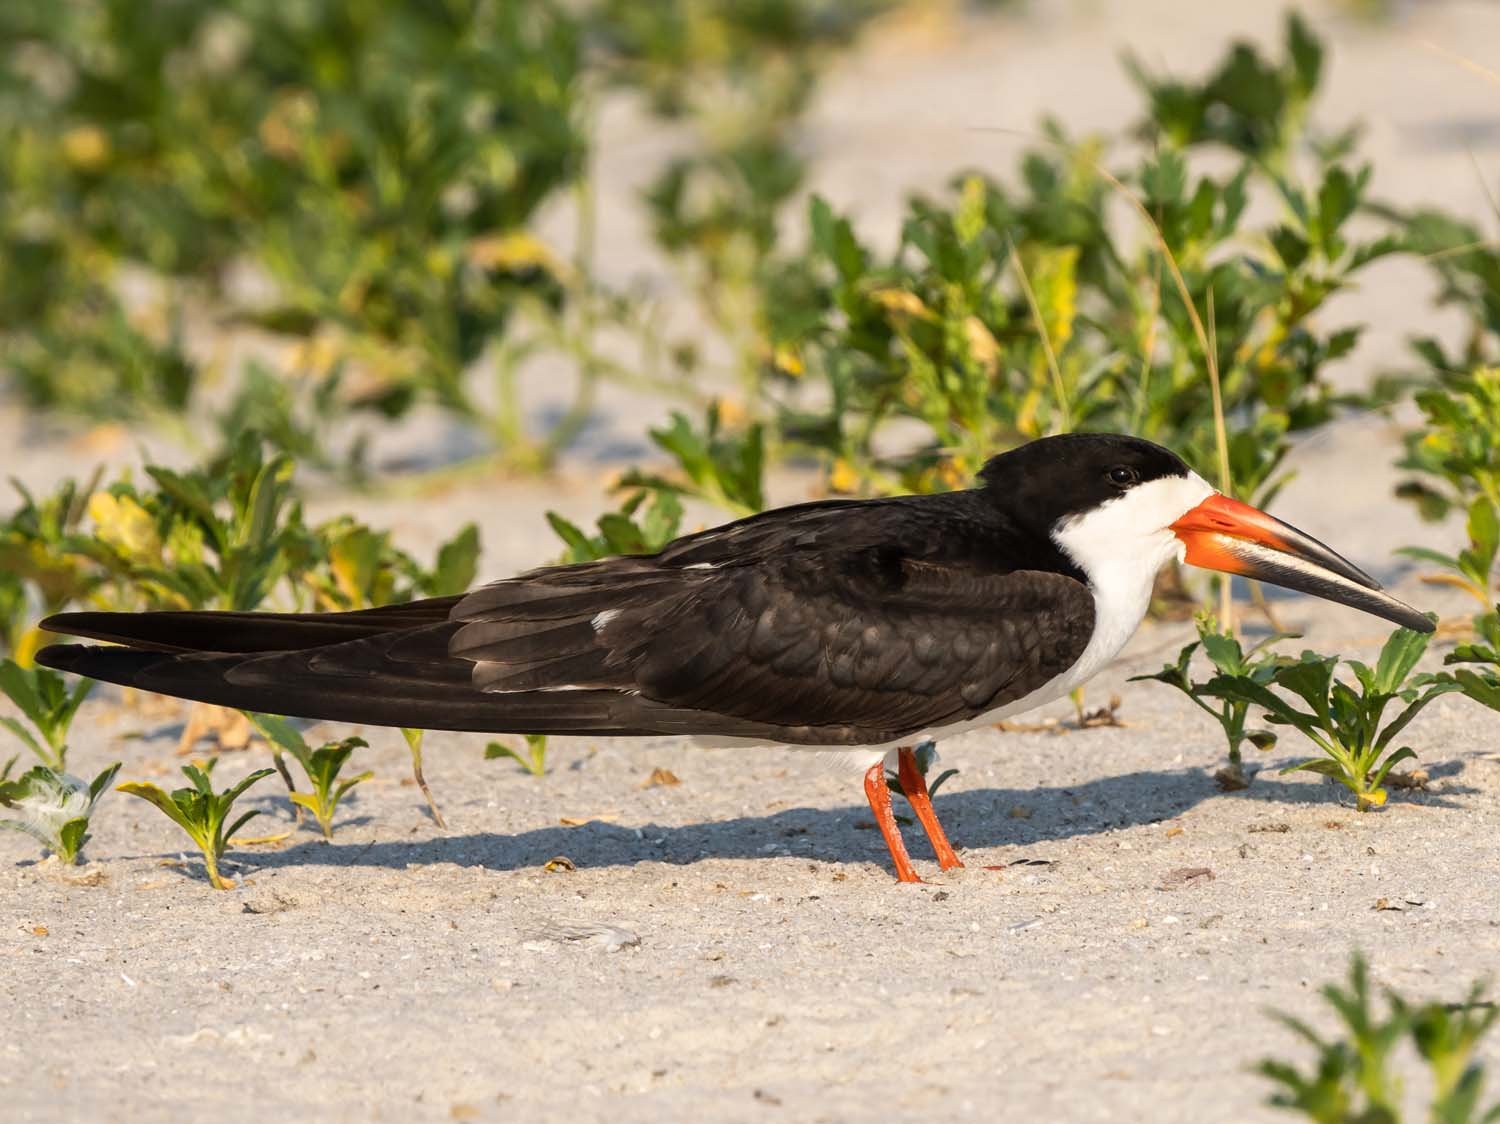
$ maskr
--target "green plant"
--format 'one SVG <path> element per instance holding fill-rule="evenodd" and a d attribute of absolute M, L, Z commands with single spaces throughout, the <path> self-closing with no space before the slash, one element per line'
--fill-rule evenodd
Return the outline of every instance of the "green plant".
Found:
<path fill-rule="evenodd" d="M 1424 576 L 1424 580 L 1434 584 L 1452 585 L 1464 591 L 1488 608 L 1492 602 L 1491 582 L 1500 548 L 1500 508 L 1484 497 L 1476 497 L 1469 506 L 1465 526 L 1468 542 L 1455 556 L 1424 547 L 1405 547 L 1399 552 L 1414 559 L 1437 564 L 1448 572 Z"/>
<path fill-rule="evenodd" d="M 524 734 L 525 752 L 499 741 L 492 741 L 486 746 L 484 754 L 486 760 L 502 758 L 510 758 L 535 777 L 543 776 L 546 770 L 545 761 L 548 740 L 546 735 Z"/>
<path fill-rule="evenodd" d="M 782 262 L 765 295 L 767 331 L 781 377 L 770 384 L 786 445 L 820 455 L 834 491 L 936 490 L 962 486 L 990 453 L 1047 433 L 1083 428 L 1134 432 L 1177 448 L 1199 472 L 1263 507 L 1289 478 L 1284 463 L 1293 434 L 1325 424 L 1344 401 L 1324 379 L 1325 367 L 1357 346 L 1359 327 L 1324 328 L 1317 313 L 1371 263 L 1401 248 L 1393 237 L 1351 238 L 1349 222 L 1366 200 L 1370 171 L 1329 158 L 1305 181 L 1248 159 L 1226 176 L 1195 174 L 1188 153 L 1170 145 L 1117 172 L 1106 169 L 1099 141 L 1072 142 L 1054 127 L 1047 148 L 1027 153 L 1016 190 L 973 174 L 959 179 L 952 200 L 913 200 L 896 253 L 883 257 L 860 241 L 849 221 L 815 198 L 809 214 L 810 251 Z M 1145 237 L 1121 237 L 1101 218 L 1116 191 L 1127 194 Z M 1243 222 L 1251 190 L 1259 185 L 1279 196 L 1283 211 L 1273 222 L 1252 227 Z M 893 456 L 886 431 L 902 421 L 921 423 L 930 438 Z"/>
<path fill-rule="evenodd" d="M 298 547 L 303 553 L 297 566 L 303 587 L 312 591 L 315 608 L 334 611 L 367 608 L 422 598 L 449 596 L 464 592 L 471 586 L 477 573 L 480 539 L 476 524 L 466 524 L 452 539 L 440 545 L 430 570 L 392 544 L 390 532 L 374 530 L 350 516 L 340 516 L 313 529 Z"/>
<path fill-rule="evenodd" d="M 423 794 L 436 825 L 443 830 L 447 830 L 447 825 L 426 781 L 423 769 L 423 744 L 426 731 L 402 727 L 401 732 L 410 752 L 412 761 L 413 778 Z"/>
<path fill-rule="evenodd" d="M 1482 368 L 1459 372 L 1444 371 L 1438 366 L 1436 384 L 1420 390 L 1414 397 L 1424 416 L 1425 426 L 1405 435 L 1405 454 L 1398 466 L 1412 474 L 1400 484 L 1396 494 L 1415 503 L 1425 519 L 1437 520 L 1457 509 L 1465 512 L 1466 545 L 1454 556 L 1424 547 L 1409 547 L 1401 553 L 1439 566 L 1445 572 L 1427 577 L 1430 582 L 1453 585 L 1477 599 L 1486 611 L 1492 606 L 1495 569 L 1500 550 L 1500 369 Z M 1432 353 L 1435 344 L 1418 348 L 1437 364 L 1443 362 L 1441 355 Z"/>
<path fill-rule="evenodd" d="M 208 297 L 217 310 L 293 341 L 319 343 L 358 369 L 360 388 L 346 404 L 397 416 L 421 398 L 482 419 L 466 377 L 489 341 L 504 330 L 520 297 L 559 291 L 547 270 L 494 253 L 494 244 L 524 228 L 537 207 L 576 178 L 585 148 L 578 103 L 582 58 L 582 21 L 558 4 L 494 5 L 465 0 L 438 9 L 407 3 L 355 9 L 333 0 L 315 0 L 295 10 L 240 0 L 222 4 L 191 0 L 147 25 L 117 0 L 82 0 L 76 6 L 6 18 L 7 97 L 0 109 L 0 184 L 9 189 L 0 259 L 12 266 L 0 333 L 12 337 L 8 363 L 37 401 L 103 415 L 161 397 L 169 410 L 181 409 L 193 379 L 174 359 L 175 332 L 124 313 L 111 283 L 125 268 L 148 269 L 161 284 L 151 319 L 173 321 L 186 296 Z M 273 288 L 255 301 L 238 298 L 224 280 L 236 261 L 253 261 Z M 12 65 L 12 52 L 52 60 L 50 67 Z M 53 377 L 68 359 L 80 374 L 57 385 Z M 60 85 L 45 78 L 60 69 L 72 77 Z"/>
<path fill-rule="evenodd" d="M 94 535 L 73 537 L 64 548 L 95 563 L 118 586 L 117 601 L 141 598 L 150 608 L 250 610 L 260 607 L 277 583 L 291 575 L 299 558 L 298 545 L 305 536 L 300 507 L 293 499 L 293 460 L 282 453 L 267 456 L 257 435 L 243 434 L 223 463 L 183 472 L 149 464 L 145 470 L 157 489 L 145 493 L 124 479 L 93 495 L 88 504 Z"/>
<path fill-rule="evenodd" d="M 737 433 L 726 432 L 720 403 L 716 400 L 708 406 L 704 431 L 697 431 L 685 415 L 674 411 L 670 427 L 650 430 L 651 439 L 674 459 L 680 476 L 672 479 L 639 472 L 628 473 L 621 481 L 621 487 L 641 487 L 660 492 L 673 492 L 706 500 L 737 516 L 755 514 L 765 507 L 763 484 L 765 447 L 763 427 L 756 422 Z"/>
<path fill-rule="evenodd" d="M 216 759 L 201 767 L 193 764 L 183 765 L 182 770 L 191 785 L 168 792 L 151 782 L 126 782 L 119 785 L 118 790 L 140 797 L 155 806 L 186 832 L 200 850 L 211 885 L 218 890 L 229 890 L 234 884 L 221 876 L 218 864 L 235 833 L 249 820 L 260 813 L 258 809 L 247 812 L 226 827 L 226 821 L 235 802 L 250 787 L 273 773 L 272 769 L 258 769 L 223 791 L 215 793 L 210 779 Z"/>
<path fill-rule="evenodd" d="M 367 748 L 368 743 L 359 737 L 350 737 L 312 748 L 289 721 L 279 716 L 246 712 L 247 716 L 259 732 L 274 746 L 292 755 L 301 766 L 311 786 L 311 793 L 290 790 L 289 797 L 293 804 L 312 813 L 326 839 L 332 839 L 332 821 L 341 800 L 357 785 L 374 775 L 369 770 L 340 782 L 339 774 L 356 748 Z"/>
<path fill-rule="evenodd" d="M 145 473 L 155 487 L 141 488 L 127 475 L 79 500 L 71 484 L 47 507 L 88 512 L 86 517 L 51 515 L 28 498 L 27 519 L 13 519 L 11 534 L 0 533 L 0 559 L 16 556 L 23 563 L 22 576 L 44 591 L 43 606 L 50 612 L 82 599 L 110 608 L 221 609 L 251 610 L 277 599 L 288 608 L 352 609 L 461 592 L 474 580 L 480 546 L 477 526 L 467 525 L 439 549 L 430 569 L 393 545 L 389 532 L 377 531 L 346 515 L 309 528 L 296 495 L 293 460 L 284 453 L 269 454 L 257 434 L 247 432 L 217 461 L 184 472 L 147 464 Z"/>
<path fill-rule="evenodd" d="M 1453 507 L 1466 508 L 1477 498 L 1487 499 L 1493 507 L 1500 507 L 1500 368 L 1453 369 L 1435 345 L 1418 344 L 1418 349 L 1435 373 L 1435 383 L 1417 391 L 1413 399 L 1423 415 L 1424 425 L 1404 435 L 1405 453 L 1398 466 L 1412 474 L 1399 486 L 1398 495 L 1417 503 L 1422 514 L 1429 519 L 1443 518 Z"/>
<path fill-rule="evenodd" d="M 1439 281 L 1438 306 L 1452 306 L 1466 326 L 1458 351 L 1450 352 L 1434 337 L 1418 337 L 1413 343 L 1415 352 L 1439 379 L 1500 362 L 1500 266 L 1492 249 L 1493 238 L 1471 222 L 1430 208 L 1405 211 L 1393 208 L 1379 208 L 1378 213 L 1401 224 L 1410 249 L 1431 266 Z"/>
<path fill-rule="evenodd" d="M 598 534 L 591 536 L 556 512 L 547 512 L 548 523 L 565 544 L 566 549 L 561 561 L 571 563 L 591 561 L 618 555 L 655 553 L 679 535 L 683 510 L 675 492 L 669 489 L 650 492 L 641 488 L 628 497 L 618 511 L 605 513 L 597 519 Z"/>
<path fill-rule="evenodd" d="M 1472 640 L 1458 645 L 1444 659 L 1445 665 L 1456 669 L 1440 673 L 1434 678 L 1451 682 L 1467 697 L 1493 710 L 1500 711 L 1500 606 L 1496 606 L 1491 612 L 1474 617 L 1475 636 Z"/>
<path fill-rule="evenodd" d="M 1374 668 L 1354 659 L 1343 661 L 1355 675 L 1353 685 L 1334 675 L 1340 658 L 1305 651 L 1297 660 L 1277 661 L 1267 683 L 1250 674 L 1218 674 L 1200 691 L 1208 695 L 1261 708 L 1270 722 L 1294 727 L 1316 744 L 1326 756 L 1289 765 L 1282 772 L 1306 770 L 1330 777 L 1353 792 L 1360 812 L 1382 805 L 1388 796 L 1382 785 L 1392 766 L 1417 755 L 1407 746 L 1390 751 L 1392 741 L 1428 703 L 1440 695 L 1456 689 L 1455 684 L 1430 676 L 1411 675 L 1427 646 L 1429 635 L 1397 628 L 1385 643 Z M 1308 705 L 1301 709 L 1271 687 L 1278 688 Z M 1389 721 L 1383 716 L 1393 702 L 1400 708 Z"/>
<path fill-rule="evenodd" d="M 42 667 L 23 668 L 11 658 L 0 660 L 0 689 L 30 722 L 36 731 L 35 736 L 14 718 L 0 716 L 0 725 L 11 731 L 48 767 L 60 773 L 66 768 L 67 735 L 76 713 L 95 685 L 91 680 L 81 679 L 69 690 L 64 676 Z"/>
<path fill-rule="evenodd" d="M 1291 1063 L 1267 1057 L 1255 1069 L 1278 1087 L 1267 1103 L 1296 1112 L 1319 1124 L 1400 1124 L 1403 1084 L 1396 1070 L 1397 1053 L 1404 1042 L 1412 1046 L 1431 1074 L 1432 1092 L 1426 1116 L 1437 1124 L 1480 1124 L 1500 1120 L 1500 1103 L 1486 1110 L 1480 1107 L 1485 1072 L 1474 1056 L 1478 1041 L 1500 1020 L 1500 1006 L 1484 999 L 1483 985 L 1476 985 L 1465 1002 L 1449 1005 L 1434 1002 L 1414 1005 L 1391 990 L 1386 992 L 1388 1008 L 1384 1015 L 1374 1006 L 1365 959 L 1357 953 L 1353 958 L 1347 987 L 1328 983 L 1320 991 L 1341 1024 L 1342 1037 L 1324 1037 L 1302 1020 L 1280 1013 L 1272 1014 L 1318 1053 L 1313 1070 L 1304 1072 Z"/>
<path fill-rule="evenodd" d="M 1271 750 L 1278 738 L 1273 731 L 1246 727 L 1250 703 L 1244 699 L 1211 695 L 1208 689 L 1213 677 L 1222 676 L 1264 686 L 1273 680 L 1280 658 L 1270 651 L 1271 644 L 1291 637 L 1285 634 L 1270 634 L 1246 649 L 1232 633 L 1221 631 L 1216 619 L 1211 614 L 1201 613 L 1194 619 L 1199 639 L 1183 647 L 1175 660 L 1154 674 L 1132 677 L 1131 681 L 1157 681 L 1179 689 L 1220 724 L 1228 744 L 1228 767 L 1219 774 L 1220 785 L 1228 789 L 1243 788 L 1250 782 L 1243 768 L 1242 745 L 1247 742 L 1259 750 Z M 1194 680 L 1190 670 L 1193 654 L 1201 648 L 1210 662 L 1215 675 L 1206 680 Z M 1204 698 L 1213 698 L 1213 705 Z"/>
<path fill-rule="evenodd" d="M 121 763 L 115 762 L 87 783 L 73 776 L 46 766 L 35 766 L 13 781 L 0 776 L 0 806 L 19 814 L 20 819 L 0 819 L 0 826 L 30 834 L 64 864 L 74 865 L 82 848 L 89 838 L 88 827 L 94 808 L 121 768 Z"/>
<path fill-rule="evenodd" d="M 1297 12 L 1289 11 L 1284 27 L 1285 53 L 1281 60 L 1267 60 L 1253 43 L 1235 42 L 1226 56 L 1201 81 L 1186 81 L 1150 74 L 1139 59 L 1126 55 L 1126 71 L 1149 100 L 1149 115 L 1138 129 L 1146 139 L 1160 138 L 1180 147 L 1206 143 L 1221 144 L 1279 170 L 1284 168 L 1304 134 L 1308 113 L 1323 71 L 1323 47 Z"/>
<path fill-rule="evenodd" d="M 36 617 L 48 615 L 88 596 L 101 580 L 94 566 L 68 549 L 86 516 L 88 503 L 103 473 L 98 469 L 84 484 L 68 479 L 51 495 L 39 499 L 16 479 L 10 482 L 22 500 L 20 507 L 0 523 L 0 610 L 4 616 L 3 642 L 18 661 L 27 665 L 41 634 L 33 627 Z"/>

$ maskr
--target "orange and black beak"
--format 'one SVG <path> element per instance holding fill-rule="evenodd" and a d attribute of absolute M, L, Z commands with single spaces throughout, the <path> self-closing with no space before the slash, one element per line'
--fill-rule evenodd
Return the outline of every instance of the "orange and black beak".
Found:
<path fill-rule="evenodd" d="M 1216 492 L 1171 525 L 1171 529 L 1186 546 L 1185 561 L 1189 564 L 1258 580 L 1350 606 L 1420 632 L 1431 633 L 1435 626 L 1424 614 L 1384 593 L 1376 581 L 1319 541 L 1249 505 Z"/>

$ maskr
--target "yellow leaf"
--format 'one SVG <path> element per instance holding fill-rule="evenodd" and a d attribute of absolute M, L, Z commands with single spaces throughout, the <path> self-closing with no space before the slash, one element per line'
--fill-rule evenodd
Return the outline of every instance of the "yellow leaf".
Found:
<path fill-rule="evenodd" d="M 1028 270 L 1043 324 L 1055 353 L 1061 353 L 1071 338 L 1077 311 L 1077 280 L 1076 273 L 1078 246 L 1067 246 L 1040 251 L 1035 256 L 1035 261 Z"/>
<path fill-rule="evenodd" d="M 308 131 L 314 123 L 316 108 L 309 95 L 301 93 L 279 95 L 257 127 L 257 136 L 264 148 L 273 155 L 289 161 L 300 156 L 300 134 Z"/>
<path fill-rule="evenodd" d="M 800 377 L 805 374 L 805 364 L 796 349 L 786 344 L 778 344 L 775 349 L 773 355 L 773 362 L 776 368 L 793 377 Z"/>
<path fill-rule="evenodd" d="M 970 355 L 991 375 L 998 369 L 1000 358 L 1000 346 L 985 324 L 978 317 L 971 315 L 965 321 L 965 333 Z"/>
<path fill-rule="evenodd" d="M 301 375 L 324 376 L 336 365 L 342 355 L 341 342 L 324 332 L 313 337 L 298 342 L 289 349 L 287 366 L 290 374 Z"/>
<path fill-rule="evenodd" d="M 33 626 L 24 632 L 19 639 L 15 650 L 12 654 L 14 659 L 21 667 L 33 667 L 35 654 L 45 642 L 48 642 L 48 636 L 40 628 Z"/>
<path fill-rule="evenodd" d="M 883 288 L 874 290 L 870 294 L 870 299 L 888 312 L 896 315 L 931 320 L 936 319 L 932 312 L 916 294 L 897 288 Z"/>
<path fill-rule="evenodd" d="M 962 488 L 968 483 L 968 475 L 966 465 L 962 458 L 947 458 L 936 467 L 936 475 L 942 486 L 950 490 Z"/>
<path fill-rule="evenodd" d="M 98 539 L 137 559 L 160 557 L 161 543 L 151 515 L 128 495 L 119 497 L 101 490 L 90 497 L 87 511 L 94 523 Z"/>
<path fill-rule="evenodd" d="M 831 491 L 842 494 L 851 494 L 858 490 L 860 480 L 859 475 L 847 460 L 840 458 L 834 463 L 829 476 L 828 484 Z"/>
<path fill-rule="evenodd" d="M 748 410 L 738 400 L 731 398 L 717 398 L 715 402 L 720 422 L 725 428 L 734 429 L 741 427 L 749 420 Z"/>
<path fill-rule="evenodd" d="M 469 263 L 480 268 L 514 270 L 537 267 L 557 276 L 562 274 L 563 267 L 548 246 L 537 237 L 525 231 L 516 231 L 508 233 L 483 235 L 472 239 L 464 252 Z"/>
<path fill-rule="evenodd" d="M 109 159 L 111 147 L 108 135 L 97 126 L 85 125 L 68 130 L 60 140 L 64 158 L 76 168 L 85 171 L 93 171 L 103 166 Z"/>

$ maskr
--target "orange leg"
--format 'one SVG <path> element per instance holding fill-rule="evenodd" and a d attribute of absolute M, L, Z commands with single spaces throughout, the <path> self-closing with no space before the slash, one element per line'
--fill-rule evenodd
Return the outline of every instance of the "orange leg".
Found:
<path fill-rule="evenodd" d="M 935 814 L 923 775 L 918 767 L 913 750 L 907 746 L 898 750 L 899 779 L 904 793 L 932 843 L 941 868 L 946 871 L 964 865 L 956 854 Z"/>
<path fill-rule="evenodd" d="M 864 789 L 876 823 L 888 845 L 899 882 L 917 882 L 921 881 L 912 865 L 894 817 L 889 789 L 886 782 L 883 761 L 879 761 L 870 767 L 864 775 Z"/>

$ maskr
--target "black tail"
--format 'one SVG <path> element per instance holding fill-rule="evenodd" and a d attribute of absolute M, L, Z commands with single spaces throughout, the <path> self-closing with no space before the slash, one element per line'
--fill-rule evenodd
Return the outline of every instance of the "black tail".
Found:
<path fill-rule="evenodd" d="M 630 734 L 648 732 L 620 724 L 620 696 L 613 691 L 527 692 L 500 697 L 477 690 L 468 683 L 468 661 L 452 660 L 450 667 L 412 666 L 358 677 L 320 673 L 306 652 L 253 655 L 202 653 L 185 654 L 115 647 L 52 645 L 37 653 L 38 664 L 94 679 L 215 705 L 298 718 L 426 729 L 486 732 Z"/>
<path fill-rule="evenodd" d="M 195 652 L 248 653 L 303 650 L 446 621 L 463 596 L 459 595 L 342 613 L 213 612 L 207 611 L 122 613 L 82 612 L 58 614 L 43 621 L 41 628 L 56 634 L 90 639 L 158 652 Z"/>
<path fill-rule="evenodd" d="M 438 730 L 521 733 L 621 735 L 676 732 L 691 724 L 693 716 L 658 707 L 647 717 L 648 704 L 614 689 L 484 691 L 473 684 L 475 660 L 450 653 L 451 640 L 465 622 L 448 618 L 461 598 L 451 597 L 341 614 L 232 613 L 228 612 L 68 613 L 42 622 L 47 631 L 110 642 L 113 646 L 59 644 L 42 649 L 35 659 L 44 666 L 102 681 L 215 705 L 300 718 Z"/>

